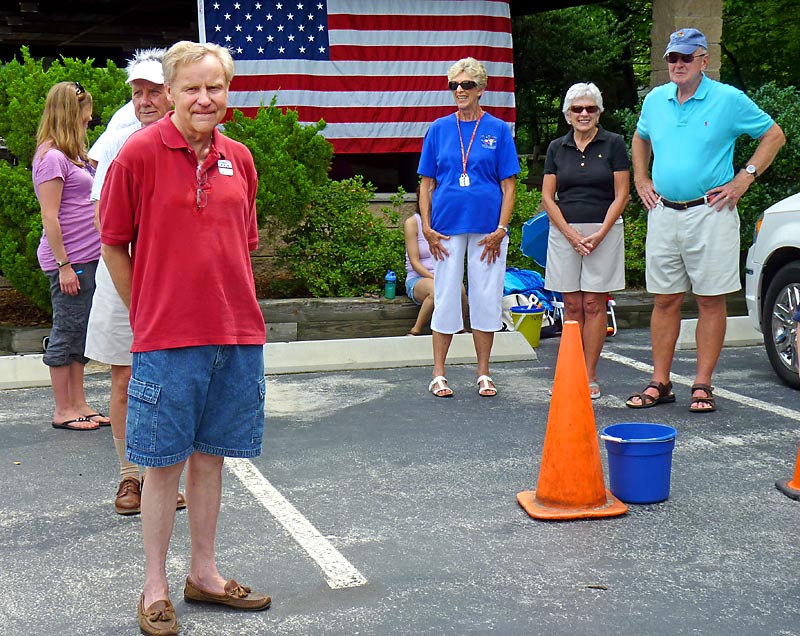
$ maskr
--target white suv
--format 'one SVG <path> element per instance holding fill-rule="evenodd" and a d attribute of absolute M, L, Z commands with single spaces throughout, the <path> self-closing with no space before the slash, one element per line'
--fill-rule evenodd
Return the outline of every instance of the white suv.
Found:
<path fill-rule="evenodd" d="M 792 318 L 800 306 L 800 192 L 777 203 L 766 210 L 756 224 L 754 241 L 748 252 L 745 270 L 745 296 L 749 316 L 756 329 L 763 333 L 766 350 L 771 364 L 782 381 L 795 388 L 800 388 L 800 378 L 798 372 L 797 324 Z"/>

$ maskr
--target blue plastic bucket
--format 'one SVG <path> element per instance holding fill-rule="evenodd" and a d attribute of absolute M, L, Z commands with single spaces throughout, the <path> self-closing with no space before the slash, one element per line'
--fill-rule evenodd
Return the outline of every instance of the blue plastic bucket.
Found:
<path fill-rule="evenodd" d="M 608 467 L 611 492 L 619 499 L 626 503 L 641 504 L 657 503 L 665 500 L 669 497 L 672 456 L 677 430 L 671 426 L 647 423 L 619 423 L 602 429 L 601 437 L 604 441 L 608 455 Z"/>

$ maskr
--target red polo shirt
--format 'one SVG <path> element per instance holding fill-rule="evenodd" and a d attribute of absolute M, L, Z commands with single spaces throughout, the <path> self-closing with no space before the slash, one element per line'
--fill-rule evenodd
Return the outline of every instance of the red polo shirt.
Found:
<path fill-rule="evenodd" d="M 131 245 L 133 272 L 130 317 L 134 337 L 132 351 L 136 352 L 202 345 L 259 345 L 265 342 L 265 324 L 256 297 L 249 252 L 258 246 L 256 207 L 257 175 L 249 149 L 214 130 L 212 147 L 198 174 L 196 155 L 171 121 L 171 114 L 131 136 L 109 168 L 100 200 L 102 242 L 111 246 Z"/>

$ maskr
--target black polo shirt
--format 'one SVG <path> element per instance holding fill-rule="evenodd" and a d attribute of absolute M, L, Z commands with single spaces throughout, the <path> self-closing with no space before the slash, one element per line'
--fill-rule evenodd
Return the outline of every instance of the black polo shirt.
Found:
<path fill-rule="evenodd" d="M 602 223 L 607 211 L 614 198 L 614 172 L 630 170 L 630 163 L 624 141 L 621 136 L 598 127 L 598 133 L 582 153 L 575 144 L 572 130 L 562 137 L 554 140 L 549 144 L 543 173 L 556 175 L 557 180 L 556 194 L 558 205 L 568 223 Z"/>

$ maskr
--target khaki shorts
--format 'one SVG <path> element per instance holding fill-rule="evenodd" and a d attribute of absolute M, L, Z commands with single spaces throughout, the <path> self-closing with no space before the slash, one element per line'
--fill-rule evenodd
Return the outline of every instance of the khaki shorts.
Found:
<path fill-rule="evenodd" d="M 621 217 L 593 252 L 585 257 L 578 254 L 560 231 L 551 225 L 549 233 L 545 273 L 545 286 L 548 290 L 562 292 L 574 292 L 579 291 L 600 293 L 620 290 L 625 288 L 624 240 L 623 224 Z M 577 223 L 569 225 L 586 237 L 601 228 L 602 223 Z"/>
<path fill-rule="evenodd" d="M 741 288 L 739 273 L 740 220 L 737 210 L 726 209 L 719 211 L 707 205 L 696 206 L 685 210 L 675 210 L 665 207 L 660 203 L 649 211 L 646 244 L 646 284 L 648 292 L 656 294 L 670 294 L 681 293 L 691 290 L 695 295 L 716 296 L 736 291 Z"/>

